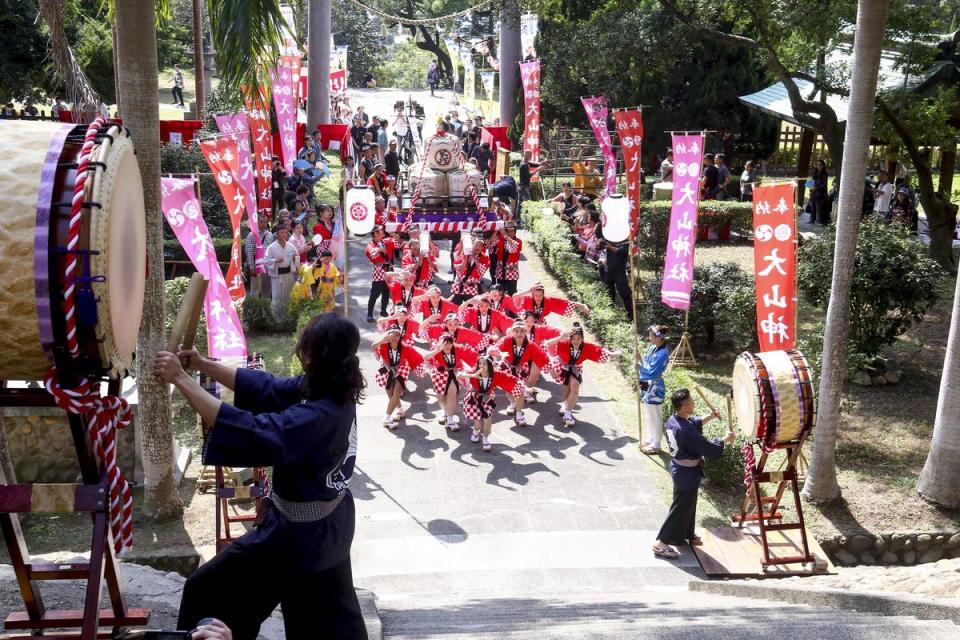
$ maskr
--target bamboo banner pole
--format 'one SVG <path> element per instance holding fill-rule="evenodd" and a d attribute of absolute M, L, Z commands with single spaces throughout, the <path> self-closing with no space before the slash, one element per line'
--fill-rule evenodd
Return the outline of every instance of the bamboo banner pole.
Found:
<path fill-rule="evenodd" d="M 340 209 L 341 225 L 343 236 L 344 266 L 343 283 L 343 314 L 345 319 L 348 319 L 350 298 L 349 291 L 349 273 L 350 269 L 349 250 L 349 232 L 347 229 L 345 221 L 345 190 L 340 197 Z"/>

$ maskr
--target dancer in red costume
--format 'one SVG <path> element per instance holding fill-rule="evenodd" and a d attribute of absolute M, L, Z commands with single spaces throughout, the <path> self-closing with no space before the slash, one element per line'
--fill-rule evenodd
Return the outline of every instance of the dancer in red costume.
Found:
<path fill-rule="evenodd" d="M 405 389 L 405 381 L 412 374 L 422 375 L 423 356 L 415 349 L 402 343 L 400 328 L 393 324 L 385 333 L 372 344 L 372 349 L 382 364 L 375 377 L 377 384 L 386 390 L 389 398 L 386 412 L 383 422 L 384 426 L 392 430 L 397 428 L 399 422 L 405 418 L 401 402 Z"/>
<path fill-rule="evenodd" d="M 518 320 L 512 325 L 510 333 L 501 340 L 496 347 L 498 351 L 504 354 L 504 362 L 510 373 L 525 382 L 539 379 L 541 370 L 549 365 L 549 359 L 545 352 L 537 345 L 528 339 L 526 326 L 523 321 Z M 523 411 L 525 395 L 521 394 L 513 399 L 512 405 L 508 410 L 508 414 L 514 413 L 516 423 L 520 426 L 527 426 L 526 418 Z"/>
<path fill-rule="evenodd" d="M 431 379 L 442 413 L 439 422 L 453 432 L 459 430 L 458 401 L 458 395 L 460 388 L 458 374 L 468 368 L 472 370 L 476 368 L 478 354 L 470 348 L 456 345 L 454 336 L 447 333 L 440 336 L 436 348 L 425 354 L 424 358 L 428 365 L 432 365 Z"/>
<path fill-rule="evenodd" d="M 517 222 L 510 221 L 505 224 L 504 230 L 497 233 L 496 242 L 496 256 L 497 272 L 493 280 L 502 286 L 506 295 L 513 295 L 517 293 L 517 284 L 519 277 L 519 260 L 522 250 L 523 243 L 522 239 L 516 237 Z"/>
<path fill-rule="evenodd" d="M 413 301 L 417 296 L 421 296 L 425 294 L 426 290 L 416 285 L 414 272 L 407 269 L 397 272 L 392 272 L 385 274 L 385 278 L 393 305 L 406 307 L 408 311 L 412 309 Z"/>
<path fill-rule="evenodd" d="M 552 358 L 555 379 L 563 385 L 563 400 L 559 408 L 566 427 L 572 427 L 575 423 L 572 413 L 579 397 L 580 387 L 583 380 L 583 365 L 588 360 L 604 364 L 611 357 L 620 355 L 619 351 L 610 351 L 599 345 L 585 342 L 582 328 L 578 323 L 574 323 L 573 328 L 561 335 L 548 341 L 546 347 Z"/>
<path fill-rule="evenodd" d="M 442 335 L 449 334 L 453 337 L 456 345 L 463 345 L 477 351 L 484 340 L 484 336 L 478 332 L 461 326 L 459 318 L 454 311 L 446 315 L 441 325 L 439 315 L 435 315 L 428 318 L 421 324 L 420 336 L 431 341 L 431 347 L 435 346 Z"/>
<path fill-rule="evenodd" d="M 513 296 L 505 295 L 504 288 L 499 284 L 492 284 L 487 293 L 487 297 L 493 309 L 499 311 L 510 318 L 514 318 L 518 317 L 518 309 L 514 303 Z"/>
<path fill-rule="evenodd" d="M 453 265 L 455 274 L 455 278 L 452 286 L 453 300 L 456 304 L 460 304 L 470 298 L 479 294 L 479 286 L 482 279 L 490 267 L 490 261 L 485 249 L 485 243 L 482 237 L 476 237 L 464 247 L 465 238 L 455 249 Z"/>
<path fill-rule="evenodd" d="M 458 306 L 446 298 L 442 297 L 440 288 L 436 286 L 430 286 L 425 295 L 417 296 L 412 300 L 412 313 L 419 313 L 424 320 L 432 316 L 438 315 L 444 317 L 451 313 L 456 314 L 459 310 Z"/>
<path fill-rule="evenodd" d="M 471 441 L 475 442 L 482 441 L 483 451 L 490 451 L 491 447 L 489 439 L 492 428 L 492 419 L 496 406 L 495 391 L 499 389 L 515 399 L 523 399 L 523 383 L 521 379 L 503 371 L 497 371 L 492 358 L 488 356 L 480 356 L 476 371 L 464 377 L 470 387 L 463 401 L 464 416 L 473 421 Z"/>
<path fill-rule="evenodd" d="M 387 328 L 395 326 L 400 330 L 401 343 L 412 347 L 420 331 L 420 323 L 410 318 L 407 308 L 402 305 L 398 305 L 394 309 L 393 315 L 387 317 L 379 320 L 377 324 L 379 331 L 384 332 Z"/>
<path fill-rule="evenodd" d="M 589 315 L 589 309 L 585 304 L 568 301 L 562 298 L 545 296 L 545 291 L 542 284 L 538 283 L 526 291 L 513 296 L 513 300 L 519 312 L 528 310 L 533 312 L 538 323 L 544 323 L 550 314 L 555 314 L 572 317 L 574 311 L 578 310 L 585 315 Z"/>
<path fill-rule="evenodd" d="M 414 237 L 407 242 L 402 255 L 401 266 L 414 274 L 415 285 L 424 289 L 429 286 L 433 277 L 437 273 L 436 258 L 439 254 L 439 248 L 431 242 L 429 249 L 421 246 L 420 240 Z M 432 252 L 436 247 L 436 255 Z"/>
<path fill-rule="evenodd" d="M 492 309 L 488 296 L 484 294 L 470 299 L 460 306 L 459 317 L 469 327 L 483 334 L 485 339 L 479 347 L 481 351 L 492 345 L 496 344 L 499 340 L 510 328 L 512 321 L 500 312 Z"/>

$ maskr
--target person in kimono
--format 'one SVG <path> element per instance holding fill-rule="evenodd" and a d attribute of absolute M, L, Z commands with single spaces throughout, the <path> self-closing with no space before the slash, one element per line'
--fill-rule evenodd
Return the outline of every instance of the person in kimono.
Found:
<path fill-rule="evenodd" d="M 641 429 L 642 433 L 641 452 L 650 455 L 660 453 L 663 430 L 663 404 L 665 397 L 665 385 L 663 377 L 669 363 L 669 350 L 666 345 L 668 337 L 668 328 L 662 325 L 653 325 L 648 330 L 648 341 L 651 345 L 638 361 L 639 389 L 641 396 Z"/>
<path fill-rule="evenodd" d="M 376 375 L 376 383 L 387 392 L 389 398 L 383 422 L 384 426 L 391 430 L 396 429 L 399 422 L 405 419 L 401 399 L 406 390 L 405 383 L 408 377 L 414 373 L 420 375 L 423 362 L 422 354 L 413 347 L 403 343 L 399 326 L 393 323 L 381 337 L 370 346 L 382 365 Z"/>
<path fill-rule="evenodd" d="M 512 321 L 502 313 L 492 308 L 487 294 L 481 294 L 465 302 L 460 306 L 458 314 L 462 322 L 483 335 L 484 339 L 478 347 L 478 350 L 483 351 L 490 346 L 496 344 L 512 325 Z"/>
<path fill-rule="evenodd" d="M 703 426 L 720 416 L 715 410 L 705 417 L 694 417 L 695 403 L 688 389 L 679 389 L 670 396 L 674 413 L 666 424 L 666 434 L 671 457 L 670 472 L 673 483 L 673 498 L 667 517 L 658 533 L 653 552 L 656 557 L 676 560 L 680 555 L 673 547 L 688 543 L 692 545 L 700 544 L 701 540 L 695 533 L 697 500 L 704 458 L 719 459 L 722 455 L 725 445 L 732 444 L 736 436 L 731 429 L 722 440 L 710 439 L 703 436 Z"/>
<path fill-rule="evenodd" d="M 425 362 L 432 366 L 431 379 L 441 410 L 440 424 L 445 426 L 451 431 L 459 431 L 458 396 L 460 389 L 458 374 L 466 368 L 475 369 L 477 362 L 477 353 L 472 349 L 456 344 L 454 336 L 445 332 L 439 339 L 435 348 L 424 355 Z"/>
<path fill-rule="evenodd" d="M 498 389 L 514 399 L 523 399 L 523 380 L 504 371 L 497 370 L 491 357 L 485 355 L 480 357 L 475 371 L 465 376 L 468 389 L 462 404 L 464 416 L 473 421 L 471 442 L 481 442 L 483 451 L 491 451 L 491 444 L 489 439 L 492 429 L 492 419 L 496 406 L 495 394 Z"/>
<path fill-rule="evenodd" d="M 153 365 L 154 376 L 175 385 L 202 419 L 204 426 L 203 464 L 245 467 L 272 466 L 272 490 L 259 515 L 259 526 L 238 539 L 196 570 L 186 581 L 179 610 L 178 629 L 193 629 L 204 618 L 215 617 L 231 629 L 235 640 L 256 640 L 262 623 L 280 604 L 288 640 L 316 639 L 318 627 L 323 629 L 323 637 L 347 640 L 368 638 L 353 584 L 350 555 L 355 525 L 354 501 L 348 488 L 355 467 L 357 438 L 356 404 L 362 400 L 365 385 L 357 355 L 361 334 L 352 322 L 332 313 L 316 316 L 301 332 L 295 350 L 305 373 L 293 378 L 280 378 L 259 370 L 232 367 L 203 357 L 195 349 L 157 353 Z M 207 392 L 185 368 L 199 371 L 235 392 L 236 404 L 231 406 Z M 253 598 L 237 598 L 237 584 L 267 585 Z"/>
<path fill-rule="evenodd" d="M 553 358 L 555 378 L 563 385 L 563 400 L 560 407 L 565 426 L 572 427 L 575 423 L 572 413 L 579 397 L 580 387 L 583 381 L 583 366 L 587 360 L 604 364 L 611 356 L 620 356 L 618 351 L 610 351 L 599 345 L 584 341 L 584 331 L 579 323 L 574 323 L 572 328 L 563 335 L 547 341 L 546 348 Z"/>
<path fill-rule="evenodd" d="M 493 309 L 502 313 L 508 317 L 514 319 L 518 317 L 519 311 L 515 304 L 512 295 L 506 295 L 504 287 L 500 284 L 492 284 L 487 292 L 487 297 Z"/>
<path fill-rule="evenodd" d="M 408 269 L 404 269 L 399 272 L 390 272 L 385 274 L 385 279 L 394 309 L 399 306 L 403 306 L 409 311 L 412 309 L 414 297 L 425 295 L 425 290 L 415 284 L 415 271 Z"/>
<path fill-rule="evenodd" d="M 412 301 L 412 312 L 420 314 L 423 320 L 435 316 L 445 317 L 451 313 L 457 314 L 458 310 L 458 306 L 449 299 L 442 297 L 440 288 L 434 285 L 428 288 L 426 294 L 415 296 Z"/>
<path fill-rule="evenodd" d="M 387 317 L 379 320 L 377 324 L 379 332 L 385 331 L 392 326 L 399 328 L 401 341 L 404 345 L 413 347 L 420 329 L 420 323 L 409 317 L 409 313 L 406 307 L 402 305 L 397 305 L 393 311 L 393 315 Z"/>

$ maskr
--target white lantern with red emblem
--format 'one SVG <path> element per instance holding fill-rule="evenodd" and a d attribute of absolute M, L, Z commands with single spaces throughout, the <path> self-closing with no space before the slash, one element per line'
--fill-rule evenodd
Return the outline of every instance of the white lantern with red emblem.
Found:
<path fill-rule="evenodd" d="M 630 207 L 629 199 L 621 194 L 617 193 L 605 196 L 601 202 L 601 221 L 603 237 L 610 242 L 619 243 L 628 239 L 630 232 L 630 223 L 629 219 Z"/>
<path fill-rule="evenodd" d="M 345 215 L 347 230 L 356 235 L 362 235 L 370 233 L 374 227 L 376 214 L 375 203 L 375 195 L 372 188 L 365 186 L 358 186 L 347 191 L 345 204 L 346 210 Z"/>

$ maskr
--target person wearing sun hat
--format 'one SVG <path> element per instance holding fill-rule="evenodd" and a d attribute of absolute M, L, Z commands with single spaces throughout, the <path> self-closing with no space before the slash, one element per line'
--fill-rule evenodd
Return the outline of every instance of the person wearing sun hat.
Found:
<path fill-rule="evenodd" d="M 371 347 L 381 364 L 375 376 L 376 383 L 388 393 L 388 402 L 383 422 L 384 426 L 391 430 L 396 429 L 399 423 L 404 417 L 401 399 L 406 389 L 405 383 L 410 374 L 422 375 L 423 356 L 414 348 L 404 344 L 401 338 L 401 328 L 394 323 L 387 327 L 382 335 L 374 341 Z"/>

